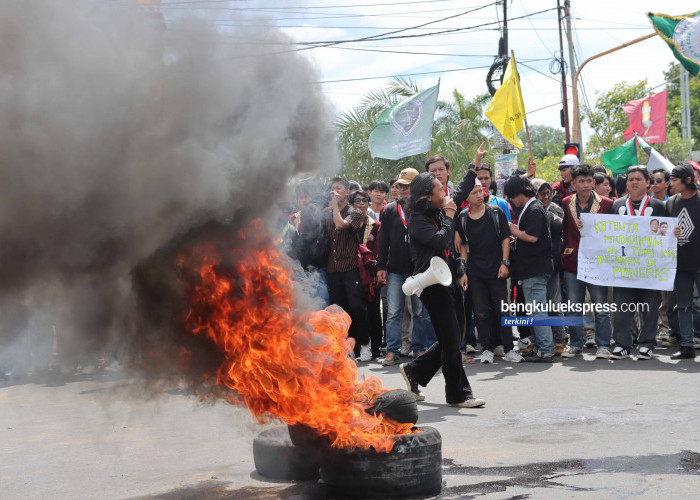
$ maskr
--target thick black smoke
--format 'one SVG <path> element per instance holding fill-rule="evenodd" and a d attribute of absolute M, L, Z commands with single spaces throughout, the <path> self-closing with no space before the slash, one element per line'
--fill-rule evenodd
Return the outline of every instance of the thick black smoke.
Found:
<path fill-rule="evenodd" d="M 214 232 L 231 230 L 269 212 L 284 190 L 289 178 L 301 172 L 334 169 L 336 156 L 328 109 L 313 81 L 318 79 L 313 66 L 299 54 L 280 49 L 283 36 L 273 30 L 222 34 L 205 21 L 185 16 L 167 23 L 138 9 L 136 1 L 25 0 L 0 3 L 0 316 L 0 355 L 11 353 L 14 363 L 52 352 L 50 325 L 56 325 L 60 352 L 67 361 L 103 355 L 126 356 L 129 363 L 137 362 L 145 330 L 168 336 L 166 325 L 182 304 L 173 259 L 181 243 Z"/>

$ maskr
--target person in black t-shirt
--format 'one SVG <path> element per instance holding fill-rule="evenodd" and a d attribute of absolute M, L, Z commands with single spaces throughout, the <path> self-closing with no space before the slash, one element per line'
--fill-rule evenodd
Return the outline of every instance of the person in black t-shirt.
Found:
<path fill-rule="evenodd" d="M 545 208 L 536 197 L 536 191 L 530 180 L 523 176 L 513 174 L 504 185 L 504 194 L 514 206 L 523 208 L 518 219 L 518 225 L 510 223 L 510 231 L 516 238 L 513 272 L 513 278 L 521 284 L 525 302 L 534 305 L 532 317 L 547 317 L 548 313 L 545 307 L 547 303 L 547 284 L 553 270 L 551 251 L 551 236 Z M 551 326 L 533 326 L 535 340 L 538 350 L 526 354 L 523 360 L 534 362 L 551 362 L 555 352 Z"/>
<path fill-rule="evenodd" d="M 678 239 L 677 268 L 674 288 L 677 299 L 678 318 L 681 341 L 680 351 L 672 355 L 672 359 L 695 358 L 694 343 L 692 301 L 694 284 L 700 290 L 700 230 L 700 199 L 694 179 L 694 172 L 692 166 L 683 162 L 674 168 L 671 174 L 671 191 L 676 194 L 667 201 L 667 209 L 671 216 L 678 218 L 678 224 L 673 233 Z"/>
<path fill-rule="evenodd" d="M 484 350 L 481 357 L 481 363 L 492 363 L 494 359 L 494 350 L 497 345 L 503 346 L 506 361 L 519 362 L 523 359 L 513 348 L 513 340 L 510 327 L 501 326 L 501 305 L 508 302 L 507 282 L 510 250 L 508 224 L 505 214 L 497 205 L 485 205 L 482 184 L 476 179 L 476 184 L 467 199 L 469 209 L 460 214 L 455 235 L 455 246 L 467 263 L 467 273 L 462 279 L 463 288 L 470 287 L 477 331 Z M 493 323 L 498 325 L 496 331 L 490 327 Z M 496 315 L 495 321 L 490 321 L 491 315 Z"/>

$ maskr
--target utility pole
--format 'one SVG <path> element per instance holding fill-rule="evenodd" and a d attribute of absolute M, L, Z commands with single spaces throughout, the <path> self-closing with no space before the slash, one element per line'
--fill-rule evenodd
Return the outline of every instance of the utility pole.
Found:
<path fill-rule="evenodd" d="M 572 76 L 572 87 L 574 84 L 573 77 L 577 72 L 574 54 L 574 45 L 573 45 L 570 10 L 570 0 L 564 0 L 564 10 L 566 21 L 567 41 L 568 39 L 570 73 Z M 577 112 L 574 116 L 575 123 L 573 125 L 575 131 L 578 131 L 572 139 L 579 144 L 583 151 L 583 144 L 580 123 L 580 118 Z M 577 109 L 579 105 L 577 92 L 573 92 L 572 100 L 574 108 Z"/>
<path fill-rule="evenodd" d="M 503 0 L 503 14 L 504 18 L 503 23 L 503 34 L 502 39 L 503 43 L 502 50 L 499 50 L 501 56 L 505 58 L 508 56 L 508 40 L 507 17 L 507 0 Z M 504 66 L 504 72 L 505 70 L 505 64 Z"/>
<path fill-rule="evenodd" d="M 682 139 L 685 140 L 690 139 L 690 122 L 689 75 L 688 73 L 682 65 L 680 65 L 680 86 L 681 108 L 681 125 Z"/>
<path fill-rule="evenodd" d="M 563 105 L 561 119 L 562 117 L 562 124 L 565 130 L 565 138 L 567 143 L 571 142 L 570 135 L 569 124 L 568 105 L 565 64 L 563 49 L 562 24 L 562 11 L 560 3 L 560 0 L 557 0 L 558 24 L 559 31 L 560 51 L 561 78 L 562 82 L 562 103 Z"/>

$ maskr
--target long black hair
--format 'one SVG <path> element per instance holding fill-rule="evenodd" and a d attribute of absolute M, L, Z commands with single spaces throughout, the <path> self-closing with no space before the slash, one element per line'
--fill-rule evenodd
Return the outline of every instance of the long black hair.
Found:
<path fill-rule="evenodd" d="M 410 193 L 407 206 L 407 213 L 423 213 L 427 211 L 432 207 L 429 200 L 434 188 L 434 181 L 436 178 L 434 174 L 429 172 L 424 172 L 415 177 L 410 184 Z"/>

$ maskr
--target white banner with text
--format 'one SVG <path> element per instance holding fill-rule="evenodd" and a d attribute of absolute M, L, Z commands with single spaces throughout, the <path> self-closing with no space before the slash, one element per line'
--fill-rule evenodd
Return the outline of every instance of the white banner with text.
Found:
<path fill-rule="evenodd" d="M 627 216 L 583 213 L 581 217 L 582 224 L 580 245 L 579 246 L 577 279 L 594 285 L 664 290 L 673 290 L 676 271 L 677 255 L 677 238 L 672 234 L 678 222 L 676 218 L 666 217 Z"/>

